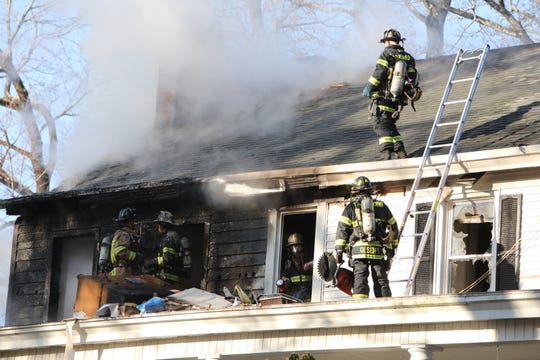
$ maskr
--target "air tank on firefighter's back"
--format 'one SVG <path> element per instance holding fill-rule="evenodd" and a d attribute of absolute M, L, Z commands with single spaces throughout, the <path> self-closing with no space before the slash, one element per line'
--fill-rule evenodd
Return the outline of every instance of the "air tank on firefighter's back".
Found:
<path fill-rule="evenodd" d="M 397 60 L 394 66 L 391 83 L 390 84 L 390 91 L 393 97 L 392 101 L 397 101 L 397 98 L 402 94 L 406 76 L 407 74 L 407 66 L 406 62 L 402 60 Z"/>

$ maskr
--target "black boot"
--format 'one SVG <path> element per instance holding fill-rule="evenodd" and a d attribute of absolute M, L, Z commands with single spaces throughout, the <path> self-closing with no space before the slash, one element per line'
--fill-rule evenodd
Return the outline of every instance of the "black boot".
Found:
<path fill-rule="evenodd" d="M 397 157 L 399 159 L 403 159 L 408 157 L 408 156 L 404 148 L 401 148 L 396 151 Z"/>
<path fill-rule="evenodd" d="M 384 149 L 381 153 L 382 160 L 391 160 L 392 156 L 392 151 L 387 149 L 385 151 Z"/>

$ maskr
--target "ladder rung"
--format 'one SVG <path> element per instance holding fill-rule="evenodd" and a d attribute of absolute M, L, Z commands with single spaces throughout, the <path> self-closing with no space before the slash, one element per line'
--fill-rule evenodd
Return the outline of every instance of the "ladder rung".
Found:
<path fill-rule="evenodd" d="M 471 57 L 461 58 L 460 57 L 460 62 L 472 60 L 477 60 L 481 58 L 481 54 L 479 55 Z"/>
<path fill-rule="evenodd" d="M 409 278 L 404 278 L 400 279 L 396 279 L 390 280 L 389 278 L 389 282 L 391 283 L 402 282 L 408 282 L 409 280 Z"/>
<path fill-rule="evenodd" d="M 456 121 L 454 122 L 438 123 L 437 126 L 441 127 L 445 126 L 449 126 L 459 124 L 460 122 L 461 121 Z"/>
<path fill-rule="evenodd" d="M 410 214 L 420 215 L 423 214 L 428 214 L 432 211 L 430 210 L 424 210 L 420 211 L 411 211 Z"/>
<path fill-rule="evenodd" d="M 456 83 L 460 83 L 463 82 L 472 81 L 476 79 L 475 77 L 473 77 L 469 78 L 459 79 L 451 81 L 452 84 Z"/>
<path fill-rule="evenodd" d="M 439 148 L 448 147 L 452 146 L 452 143 L 446 143 L 444 144 L 440 144 L 432 145 L 428 148 L 432 149 Z"/>
<path fill-rule="evenodd" d="M 411 238 L 414 237 L 419 237 L 425 235 L 422 233 L 414 233 L 412 234 L 403 234 L 400 236 L 405 237 Z"/>
<path fill-rule="evenodd" d="M 433 188 L 425 188 L 423 189 L 418 189 L 414 190 L 414 192 L 423 193 L 431 192 Z"/>
<path fill-rule="evenodd" d="M 434 169 L 442 169 L 447 167 L 446 163 L 441 165 L 425 165 L 425 168 Z"/>
<path fill-rule="evenodd" d="M 464 99 L 462 100 L 457 100 L 444 102 L 444 105 L 449 105 L 453 104 L 464 103 L 468 101 L 468 99 Z"/>
<path fill-rule="evenodd" d="M 395 261 L 400 260 L 410 260 L 415 258 L 415 256 L 396 256 L 392 259 Z"/>

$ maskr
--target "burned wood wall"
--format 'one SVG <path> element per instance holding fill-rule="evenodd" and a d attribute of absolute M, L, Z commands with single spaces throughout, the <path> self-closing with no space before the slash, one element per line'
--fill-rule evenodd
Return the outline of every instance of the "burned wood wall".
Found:
<path fill-rule="evenodd" d="M 6 319 L 6 325 L 23 325 L 41 323 L 51 321 L 51 312 L 58 306 L 54 287 L 57 265 L 53 259 L 58 259 L 58 249 L 55 249 L 55 239 L 61 237 L 70 241 L 78 241 L 80 236 L 91 237 L 96 243 L 101 237 L 114 231 L 117 225 L 111 222 L 123 205 L 109 204 L 105 206 L 84 206 L 74 203 L 58 205 L 50 204 L 20 216 L 15 227 Z M 164 209 L 171 210 L 177 220 L 184 224 L 196 224 L 204 226 L 204 238 L 195 240 L 204 242 L 196 245 L 205 251 L 198 254 L 201 267 L 202 280 L 195 285 L 209 291 L 222 294 L 224 285 L 233 292 L 235 285 L 240 285 L 248 294 L 252 290 L 257 293 L 262 291 L 264 278 L 267 234 L 267 210 L 252 204 L 248 207 L 244 204 L 216 208 L 205 204 L 191 205 L 185 202 L 180 203 L 176 198 L 149 204 L 130 202 L 137 210 L 139 221 L 151 224 L 158 211 Z M 94 266 L 93 273 L 98 270 Z M 97 252 L 93 261 L 97 259 Z"/>
<path fill-rule="evenodd" d="M 210 237 L 208 255 L 207 291 L 222 293 L 224 285 L 232 292 L 236 284 L 248 292 L 252 290 L 256 292 L 262 292 L 264 279 L 268 222 L 267 211 L 261 210 L 259 211 L 238 211 L 219 213 L 212 216 L 212 222 L 210 228 Z"/>

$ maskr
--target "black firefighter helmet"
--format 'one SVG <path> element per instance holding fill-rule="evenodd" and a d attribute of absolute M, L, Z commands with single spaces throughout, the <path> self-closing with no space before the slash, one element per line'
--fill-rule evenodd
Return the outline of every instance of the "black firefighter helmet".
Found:
<path fill-rule="evenodd" d="M 390 41 L 401 42 L 407 39 L 401 37 L 401 33 L 398 31 L 394 29 L 389 29 L 385 31 L 384 30 L 383 38 L 379 40 L 381 43 L 385 43 L 386 41 Z"/>
<path fill-rule="evenodd" d="M 367 177 L 363 176 L 359 176 L 352 182 L 351 187 L 351 194 L 356 195 L 354 194 L 363 193 L 371 193 L 372 189 L 372 185 L 370 181 Z"/>
<path fill-rule="evenodd" d="M 131 207 L 128 207 L 130 206 L 122 208 L 119 212 L 118 217 L 113 219 L 113 221 L 120 222 L 127 221 L 125 220 L 135 219 L 137 216 L 135 210 Z"/>

